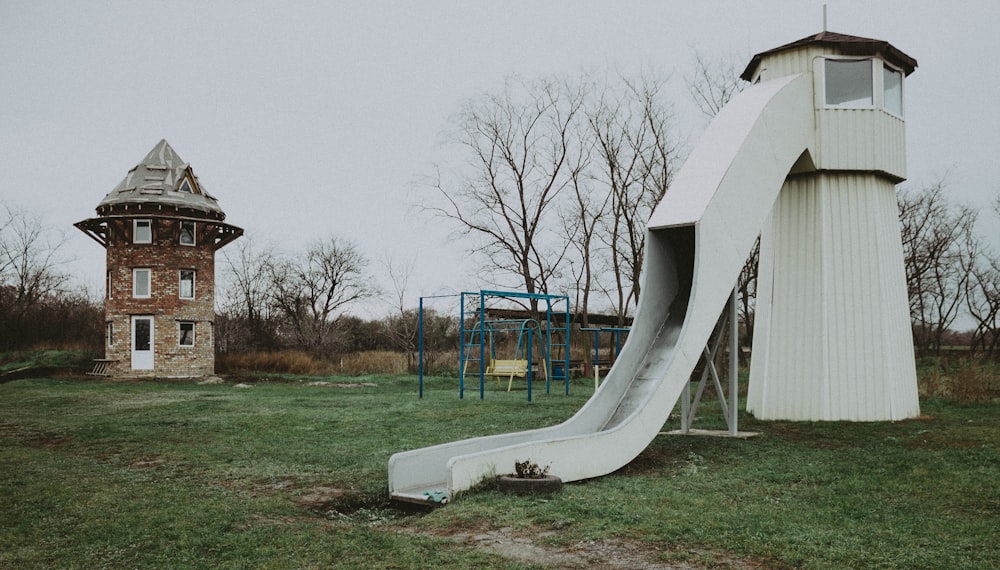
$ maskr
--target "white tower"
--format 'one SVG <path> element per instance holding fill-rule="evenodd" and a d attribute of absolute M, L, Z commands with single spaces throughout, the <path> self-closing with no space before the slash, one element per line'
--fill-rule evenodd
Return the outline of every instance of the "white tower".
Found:
<path fill-rule="evenodd" d="M 769 220 L 762 229 L 757 303 L 747 409 L 761 419 L 874 421 L 904 419 L 920 414 L 895 187 L 905 179 L 905 136 L 903 79 L 918 66 L 915 60 L 884 41 L 825 32 L 755 55 L 741 77 L 754 83 L 809 71 L 814 81 L 815 151 L 802 157 L 786 179 Z"/>

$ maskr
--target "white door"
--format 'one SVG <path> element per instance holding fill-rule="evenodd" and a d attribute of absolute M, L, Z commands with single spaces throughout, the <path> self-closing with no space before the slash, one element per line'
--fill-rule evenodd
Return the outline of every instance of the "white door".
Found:
<path fill-rule="evenodd" d="M 133 370 L 152 370 L 154 367 L 154 325 L 152 316 L 133 316 L 131 322 L 132 341 L 131 362 L 131 366 Z"/>

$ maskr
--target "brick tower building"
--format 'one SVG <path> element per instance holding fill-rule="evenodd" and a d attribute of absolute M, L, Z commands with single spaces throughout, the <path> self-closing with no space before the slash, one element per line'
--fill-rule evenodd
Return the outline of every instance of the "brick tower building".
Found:
<path fill-rule="evenodd" d="M 203 190 L 190 165 L 184 162 L 165 140 L 161 140 L 96 207 L 97 217 L 73 224 L 106 248 L 107 253 L 105 309 L 106 321 L 106 358 L 99 367 L 110 376 L 161 377 L 194 377 L 214 374 L 214 260 L 216 251 L 242 235 L 243 229 L 224 223 L 225 216 L 216 199 Z"/>

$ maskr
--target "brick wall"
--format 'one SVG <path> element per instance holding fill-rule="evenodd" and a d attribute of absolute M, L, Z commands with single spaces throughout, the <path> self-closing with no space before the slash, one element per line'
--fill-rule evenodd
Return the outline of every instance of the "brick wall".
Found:
<path fill-rule="evenodd" d="M 110 295 L 105 295 L 106 321 L 112 325 L 112 342 L 106 342 L 106 358 L 117 360 L 113 368 L 114 376 L 161 377 L 190 377 L 214 374 L 214 227 L 211 220 L 196 222 L 196 242 L 194 246 L 180 244 L 179 219 L 152 219 L 152 244 L 135 244 L 132 237 L 133 219 L 126 218 L 109 221 L 107 249 L 107 269 L 110 274 Z M 153 316 L 153 370 L 133 370 L 131 366 L 132 316 Z M 133 269 L 150 269 L 150 298 L 136 298 L 133 294 Z M 180 270 L 194 270 L 194 299 L 181 299 L 179 295 Z M 181 322 L 194 322 L 194 346 L 179 346 L 179 326 Z"/>

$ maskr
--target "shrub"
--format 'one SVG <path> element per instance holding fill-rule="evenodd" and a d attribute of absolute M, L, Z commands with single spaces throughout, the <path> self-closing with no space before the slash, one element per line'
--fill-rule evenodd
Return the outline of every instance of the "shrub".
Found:
<path fill-rule="evenodd" d="M 989 402 L 1000 397 L 1000 365 L 992 362 L 967 359 L 925 358 L 918 363 L 919 389 L 921 397 L 936 397 L 960 403 L 980 403 Z"/>
<path fill-rule="evenodd" d="M 331 367 L 330 363 L 316 358 L 302 351 L 288 350 L 273 352 L 254 352 L 237 354 L 231 353 L 217 355 L 216 368 L 219 373 L 247 373 L 256 372 L 279 373 L 306 375 L 323 375 L 329 373 Z"/>
<path fill-rule="evenodd" d="M 349 353 L 329 360 L 313 356 L 303 351 L 291 350 L 283 351 L 217 354 L 216 368 L 219 373 L 262 373 L 289 374 L 313 376 L 338 375 L 355 376 L 373 374 L 407 374 L 407 354 L 390 351 L 365 351 Z"/>
<path fill-rule="evenodd" d="M 354 353 L 346 354 L 340 358 L 336 368 L 337 374 L 352 375 L 379 374 L 407 374 L 407 358 L 405 353 L 401 353 L 389 351 L 363 351 Z"/>

